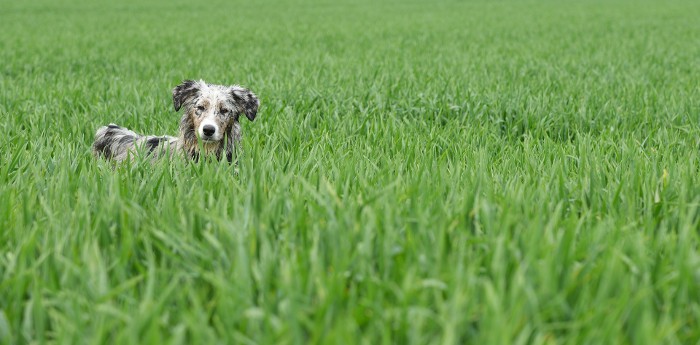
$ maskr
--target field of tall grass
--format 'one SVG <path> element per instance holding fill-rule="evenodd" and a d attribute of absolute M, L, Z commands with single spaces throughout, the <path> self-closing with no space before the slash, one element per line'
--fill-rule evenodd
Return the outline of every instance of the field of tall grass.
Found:
<path fill-rule="evenodd" d="M 48 343 L 191 344 L 509 344 L 698 343 L 700 336 L 700 6 L 697 1 L 433 1 L 288 1 L 244 2 L 36 0 L 17 2 L 0 1 L 0 344 Z M 90 147 L 97 127 L 113 122 L 144 134 L 177 134 L 179 115 L 172 108 L 171 89 L 185 79 L 201 79 L 214 83 L 244 85 L 260 96 L 261 108 L 254 123 L 242 119 L 244 152 L 237 163 L 165 161 L 114 165 L 91 156 Z"/>

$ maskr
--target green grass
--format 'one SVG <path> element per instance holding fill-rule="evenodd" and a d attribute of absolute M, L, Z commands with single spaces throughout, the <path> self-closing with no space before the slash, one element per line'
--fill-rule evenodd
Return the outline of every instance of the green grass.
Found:
<path fill-rule="evenodd" d="M 700 5 L 695 1 L 536 1 L 336 2 L 227 2 L 200 4 L 190 1 L 74 1 L 0 2 L 0 343 L 345 344 L 503 344 L 698 343 L 700 334 Z M 90 156 L 90 147 L 96 127 L 113 122 L 147 134 L 176 134 L 179 115 L 172 110 L 170 89 L 186 78 L 246 85 L 259 95 L 262 104 L 256 121 L 243 123 L 245 152 L 236 171 L 229 164 L 168 162 L 129 164 L 115 168 Z"/>

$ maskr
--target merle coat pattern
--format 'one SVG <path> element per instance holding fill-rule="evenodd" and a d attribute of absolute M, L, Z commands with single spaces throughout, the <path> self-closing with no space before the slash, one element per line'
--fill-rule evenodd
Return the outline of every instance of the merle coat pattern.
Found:
<path fill-rule="evenodd" d="M 229 86 L 208 84 L 203 81 L 186 80 L 173 89 L 173 104 L 176 111 L 184 109 L 180 124 L 180 132 L 178 137 L 166 136 L 139 135 L 129 129 L 112 124 L 101 127 L 97 130 L 92 150 L 96 156 L 117 161 L 122 161 L 139 154 L 145 153 L 155 158 L 170 153 L 182 153 L 196 160 L 202 155 L 219 159 L 225 158 L 230 162 L 234 161 L 237 147 L 241 137 L 241 128 L 239 122 L 240 114 L 251 121 L 255 119 L 259 105 L 259 100 L 251 91 L 237 85 Z"/>

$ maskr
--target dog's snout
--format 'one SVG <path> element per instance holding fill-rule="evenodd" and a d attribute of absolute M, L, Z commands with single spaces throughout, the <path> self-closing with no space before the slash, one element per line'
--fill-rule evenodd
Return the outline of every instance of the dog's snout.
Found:
<path fill-rule="evenodd" d="M 211 136 L 215 134 L 216 130 L 216 128 L 212 125 L 204 125 L 202 129 L 203 134 L 207 136 Z"/>

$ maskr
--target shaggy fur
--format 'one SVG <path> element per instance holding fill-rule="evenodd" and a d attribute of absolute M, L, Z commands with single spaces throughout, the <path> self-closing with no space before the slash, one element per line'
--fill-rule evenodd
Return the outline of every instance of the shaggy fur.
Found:
<path fill-rule="evenodd" d="M 196 160 L 202 155 L 221 159 L 225 157 L 230 162 L 234 161 L 236 149 L 241 137 L 239 118 L 242 114 L 251 121 L 255 119 L 259 105 L 259 100 L 251 91 L 236 85 L 230 86 L 214 85 L 199 81 L 187 80 L 173 89 L 173 104 L 176 111 L 184 109 L 180 124 L 180 133 L 178 137 L 141 135 L 135 133 L 129 129 L 112 124 L 102 127 L 97 130 L 92 150 L 96 156 L 117 161 L 123 161 L 143 152 L 154 157 L 177 153 L 182 153 Z"/>

